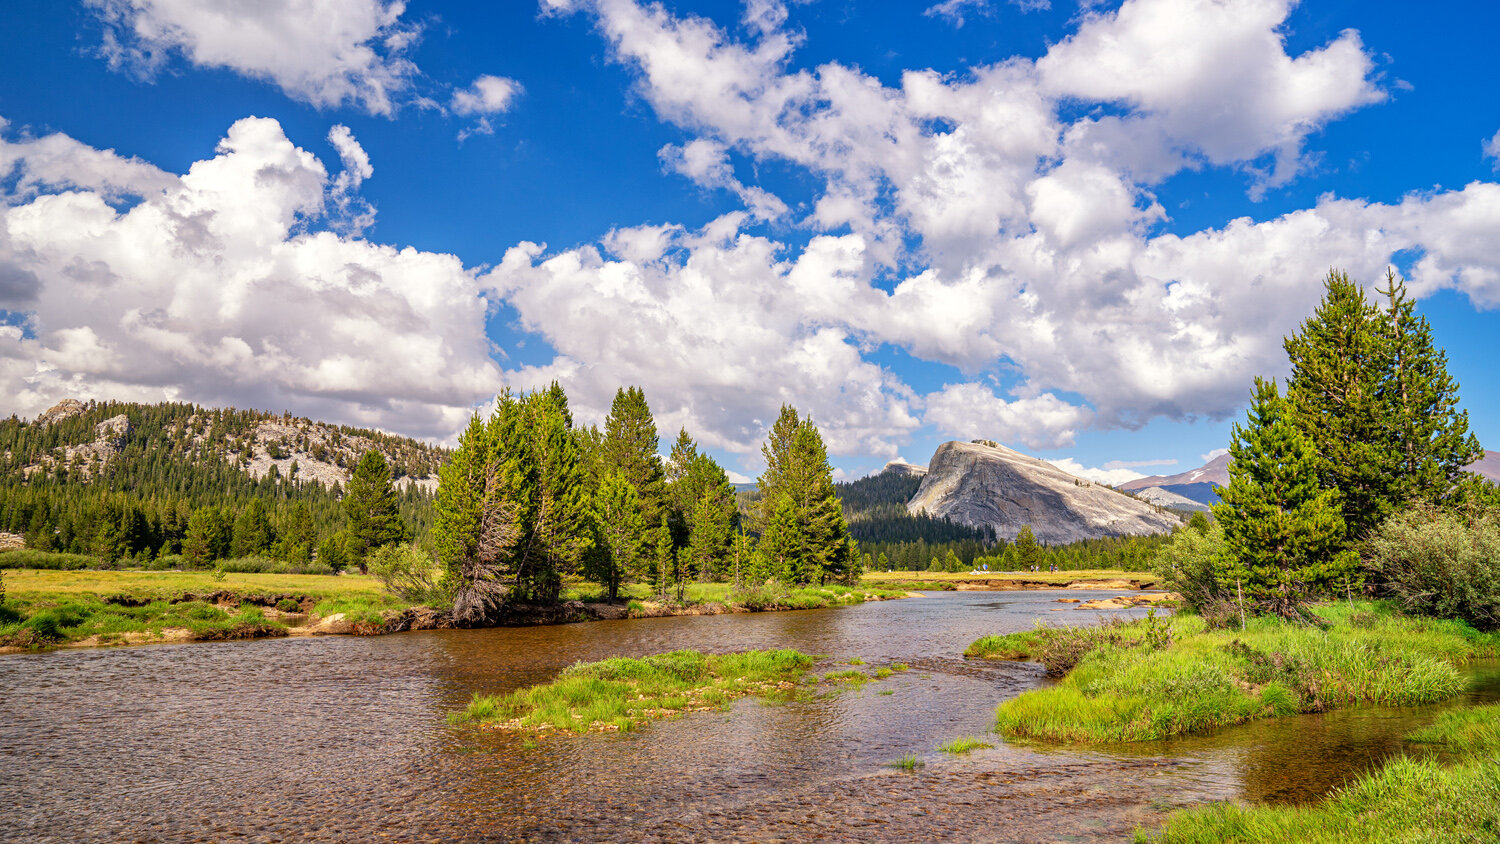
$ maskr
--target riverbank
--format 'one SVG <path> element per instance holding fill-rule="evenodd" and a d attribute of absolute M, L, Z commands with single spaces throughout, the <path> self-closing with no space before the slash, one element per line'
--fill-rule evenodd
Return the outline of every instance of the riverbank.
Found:
<path fill-rule="evenodd" d="M 1103 589 L 1140 590 L 1156 588 L 1158 577 L 1150 572 L 1127 572 L 1119 570 L 1079 570 L 1052 572 L 1020 572 L 952 573 L 899 571 L 866 573 L 861 580 L 862 584 L 876 587 L 931 591 L 1001 591 L 1051 589 Z"/>
<path fill-rule="evenodd" d="M 1406 736 L 1409 740 L 1426 744 L 1456 763 L 1444 766 L 1438 759 L 1402 757 L 1332 793 L 1326 800 L 1311 806 L 1249 806 L 1233 803 L 1219 803 L 1175 812 L 1163 827 L 1154 831 L 1136 830 L 1137 843 L 1189 844 L 1232 841 L 1248 844 L 1279 844 L 1290 841 L 1320 844 L 1353 841 L 1488 841 L 1500 840 L 1500 767 L 1493 755 L 1500 750 L 1500 705 L 1442 713 L 1434 724 Z"/>
<path fill-rule="evenodd" d="M 1199 616 L 1154 617 L 1135 622 L 1090 628 L 1044 629 L 984 638 L 971 645 L 966 656 L 1041 661 L 1059 683 L 1026 692 L 998 706 L 996 729 L 1006 736 L 1055 742 L 1086 743 L 1154 740 L 1269 717 L 1319 711 L 1365 703 L 1403 705 L 1443 700 L 1461 692 L 1466 684 L 1456 666 L 1500 653 L 1500 634 L 1482 634 L 1461 623 L 1404 616 L 1386 603 L 1342 602 L 1315 608 L 1325 627 L 1297 625 L 1274 618 L 1251 618 L 1244 630 L 1209 630 Z"/>
<path fill-rule="evenodd" d="M 403 602 L 387 593 L 378 579 L 353 573 L 339 576 L 243 573 L 11 569 L 4 572 L 7 599 L 0 615 L 0 654 L 50 649 L 319 635 L 375 635 L 455 626 L 444 612 Z M 514 605 L 496 626 L 526 626 L 633 618 L 810 609 L 908 597 L 906 590 L 820 586 L 793 588 L 767 586 L 736 590 L 727 584 L 689 584 L 681 601 L 655 599 L 647 587 L 627 584 L 617 602 L 604 601 L 597 586 L 585 582 L 570 584 L 558 605 Z"/>

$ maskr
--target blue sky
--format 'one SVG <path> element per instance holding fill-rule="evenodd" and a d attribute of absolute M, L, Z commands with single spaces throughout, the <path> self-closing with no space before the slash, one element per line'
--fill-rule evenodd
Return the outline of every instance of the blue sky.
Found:
<path fill-rule="evenodd" d="M 281 0 L 227 8 L 207 0 L 16 1 L 0 12 L 0 311 L 0 377 L 12 411 L 29 417 L 65 396 L 253 405 L 445 441 L 500 389 L 562 381 L 584 421 L 601 419 L 617 384 L 642 384 L 667 438 L 683 425 L 739 476 L 755 476 L 764 427 L 786 401 L 815 416 L 843 473 L 861 475 L 896 457 L 922 463 L 943 439 L 990 437 L 1104 479 L 1187 470 L 1226 444 L 1255 374 L 1283 374 L 1280 339 L 1310 313 L 1328 267 L 1344 267 L 1371 287 L 1389 264 L 1404 275 L 1448 353 L 1475 431 L 1486 445 L 1500 443 L 1500 403 L 1489 361 L 1500 293 L 1500 111 L 1489 41 L 1500 15 L 1489 5 L 1270 0 L 1135 0 L 1119 3 L 952 0 L 930 3 L 554 1 L 491 3 Z"/>

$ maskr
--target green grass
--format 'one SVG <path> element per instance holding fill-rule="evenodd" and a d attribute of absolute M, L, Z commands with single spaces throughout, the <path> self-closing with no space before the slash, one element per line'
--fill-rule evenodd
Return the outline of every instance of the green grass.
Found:
<path fill-rule="evenodd" d="M 950 741 L 937 747 L 939 751 L 957 755 L 965 754 L 977 749 L 991 748 L 995 746 L 974 736 L 964 736 Z"/>
<path fill-rule="evenodd" d="M 685 712 L 725 707 L 731 700 L 749 695 L 772 697 L 789 694 L 814 662 L 813 657 L 788 649 L 711 655 L 685 650 L 636 659 L 623 657 L 571 666 L 551 682 L 501 695 L 475 695 L 466 709 L 449 715 L 450 724 L 476 723 L 523 731 L 558 731 L 580 733 L 595 730 L 629 730 L 646 721 L 679 715 Z"/>
<path fill-rule="evenodd" d="M 901 662 L 897 662 L 890 665 L 891 670 L 897 672 L 903 672 L 908 670 L 910 667 L 906 664 Z"/>
<path fill-rule="evenodd" d="M 1415 743 L 1438 745 L 1452 752 L 1476 755 L 1486 754 L 1491 755 L 1500 754 L 1500 704 L 1487 705 L 1445 712 L 1439 715 L 1434 723 L 1408 735 L 1407 739 Z"/>
<path fill-rule="evenodd" d="M 1500 652 L 1500 634 L 1481 634 L 1460 622 L 1405 617 L 1384 603 L 1333 604 L 1316 609 L 1328 627 L 1299 626 L 1273 618 L 1254 618 L 1245 630 L 1209 631 L 1201 618 L 1191 615 L 1083 629 L 1038 629 L 1033 643 L 1014 633 L 1004 646 L 1063 664 L 1077 662 L 1059 683 L 1027 692 L 998 706 L 997 729 L 1003 735 L 1059 742 L 1104 742 L 1154 740 L 1258 719 L 1362 704 L 1407 705 L 1441 700 L 1459 694 L 1467 685 L 1455 666 Z"/>
<path fill-rule="evenodd" d="M 872 678 L 860 671 L 852 669 L 825 673 L 822 679 L 826 682 L 845 683 L 856 685 L 861 685 L 868 682 Z"/>
<path fill-rule="evenodd" d="M 1008 660 L 1026 660 L 1034 658 L 1042 632 L 1035 630 L 1007 634 L 986 636 L 974 641 L 962 654 L 967 658 L 999 659 Z"/>
<path fill-rule="evenodd" d="M 262 610 L 251 605 L 229 612 L 198 599 L 183 598 L 227 593 L 259 601 L 290 594 L 316 600 L 318 614 L 349 610 L 355 622 L 372 618 L 378 623 L 382 611 L 406 607 L 385 594 L 377 579 L 355 575 L 335 576 L 230 573 L 216 580 L 211 572 L 149 572 L 131 571 L 15 570 L 6 572 L 7 608 L 13 612 L 0 617 L 0 646 L 44 647 L 98 637 L 105 643 L 141 638 L 145 634 L 161 634 L 168 629 L 185 629 L 194 639 L 222 639 L 285 635 L 286 625 L 266 618 Z"/>
<path fill-rule="evenodd" d="M 1396 757 L 1379 771 L 1334 792 L 1328 799 L 1310 806 L 1276 807 L 1220 803 L 1175 813 L 1160 831 L 1137 830 L 1136 841 L 1175 844 L 1234 842 L 1277 844 L 1340 844 L 1344 842 L 1491 842 L 1500 839 L 1500 765 L 1492 760 L 1477 760 L 1446 768 L 1435 761 Z"/>
<path fill-rule="evenodd" d="M 895 762 L 889 763 L 889 767 L 908 772 L 912 772 L 916 769 L 925 766 L 925 762 L 920 759 L 916 754 L 907 754 Z"/>

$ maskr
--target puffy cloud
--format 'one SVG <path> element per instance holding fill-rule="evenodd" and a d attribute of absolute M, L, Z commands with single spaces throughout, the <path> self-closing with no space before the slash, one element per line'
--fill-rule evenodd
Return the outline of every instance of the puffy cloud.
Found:
<path fill-rule="evenodd" d="M 1493 160 L 1497 169 L 1500 169 L 1500 131 L 1497 131 L 1495 135 L 1482 143 L 1482 149 L 1484 157 Z"/>
<path fill-rule="evenodd" d="M 681 146 L 667 144 L 659 152 L 659 157 L 668 169 L 686 177 L 703 188 L 728 190 L 740 198 L 753 216 L 763 220 L 777 219 L 787 213 L 788 208 L 779 198 L 759 187 L 747 187 L 735 176 L 725 147 L 717 142 L 699 138 Z"/>
<path fill-rule="evenodd" d="M 36 138 L 23 136 L 16 140 L 9 140 L 0 134 L 0 184 L 13 178 L 15 182 L 9 193 L 10 202 L 33 196 L 42 191 L 75 188 L 96 191 L 112 201 L 125 197 L 143 197 L 164 191 L 174 183 L 173 176 L 138 158 L 125 158 L 110 150 L 98 150 L 60 133 Z M 5 133 L 9 123 L 0 117 L 0 133 Z"/>
<path fill-rule="evenodd" d="M 1200 457 L 1205 464 L 1223 455 L 1228 454 L 1228 448 L 1219 448 L 1200 455 Z"/>
<path fill-rule="evenodd" d="M 1021 443 L 1030 448 L 1055 448 L 1072 446 L 1077 430 L 1088 423 L 1091 413 L 1088 408 L 1069 404 L 1051 393 L 1008 401 L 997 396 L 987 386 L 971 382 L 947 385 L 940 391 L 926 397 L 924 420 L 944 433 L 963 439 L 981 438 Z"/>
<path fill-rule="evenodd" d="M 1270 171 L 1261 174 L 1261 186 L 1284 184 L 1301 169 L 1301 146 L 1306 136 L 1332 118 L 1385 97 L 1369 78 L 1373 66 L 1356 32 L 1347 30 L 1323 48 L 1295 57 L 1287 55 L 1279 29 L 1296 0 L 1128 0 L 1114 13 L 1087 15 L 1077 31 L 1038 60 L 1037 68 L 1049 93 L 1091 102 L 1121 102 L 1137 110 L 1131 117 L 1099 120 L 1127 137 L 1143 132 L 1148 148 L 1157 153 L 1163 140 L 1189 154 L 1200 154 L 1216 165 L 1249 162 L 1268 152 L 1276 158 Z"/>
<path fill-rule="evenodd" d="M 460 115 L 489 115 L 501 113 L 509 109 L 515 97 L 519 95 L 521 87 L 515 80 L 491 75 L 481 75 L 475 79 L 469 88 L 455 91 L 451 104 L 452 111 Z"/>
<path fill-rule="evenodd" d="M 973 380 L 923 398 L 925 423 L 962 437 L 981 433 L 1034 445 L 1068 443 L 1084 426 L 1137 426 L 1156 418 L 1225 417 L 1242 405 L 1250 378 L 1285 366 L 1279 339 L 1306 315 L 1321 294 L 1320 279 L 1331 265 L 1374 280 L 1398 252 L 1419 251 L 1413 289 L 1459 288 L 1483 305 L 1500 297 L 1492 238 L 1499 188 L 1479 182 L 1459 192 L 1411 196 L 1396 206 L 1325 197 L 1316 206 L 1261 222 L 1241 219 L 1189 235 L 1152 234 L 1164 214 L 1149 187 L 1186 167 L 1231 166 L 1253 175 L 1252 193 L 1296 177 L 1309 134 L 1345 112 L 1382 99 L 1367 52 L 1352 30 L 1301 56 L 1288 55 L 1281 32 L 1291 0 L 1128 0 L 1112 13 L 1086 13 L 1075 32 L 1037 61 L 1015 58 L 954 75 L 909 70 L 895 87 L 838 62 L 795 70 L 788 59 L 804 37 L 786 27 L 784 6 L 765 3 L 741 42 L 707 19 L 626 0 L 574 0 L 545 4 L 552 13 L 588 11 L 657 114 L 697 137 L 662 150 L 666 165 L 706 187 L 731 190 L 759 214 L 729 155 L 794 163 L 824 183 L 804 224 L 814 234 L 800 251 L 768 242 L 755 252 L 756 267 L 716 277 L 715 299 L 759 296 L 770 277 L 793 290 L 801 323 L 871 347 L 888 344 L 975 375 L 1020 373 L 1025 390 L 1009 401 Z M 618 366 L 615 360 L 645 355 L 665 335 L 650 331 L 616 341 L 644 345 L 570 354 L 572 366 Z M 555 307 L 528 311 L 529 324 L 553 340 L 579 329 Z M 708 245 L 672 236 L 688 266 Z M 788 319 L 753 307 L 744 313 L 750 326 Z M 1078 105 L 1107 104 L 1119 111 L 1068 119 Z M 757 389 L 772 396 L 779 380 L 768 375 Z M 1069 405 L 1054 394 L 1079 394 L 1087 405 Z"/>
<path fill-rule="evenodd" d="M 1111 463 L 1102 468 L 1085 466 L 1072 457 L 1061 459 L 1049 459 L 1048 462 L 1064 471 L 1081 478 L 1112 486 L 1115 486 L 1146 476 L 1129 468 L 1113 467 Z"/>
<path fill-rule="evenodd" d="M 175 53 L 199 67 L 223 68 L 277 85 L 288 95 L 320 107 L 355 104 L 374 114 L 390 115 L 418 72 L 416 66 L 402 55 L 416 42 L 420 29 L 401 20 L 406 4 L 400 0 L 344 0 L 332 3 L 319 0 L 267 0 L 227 3 L 214 0 L 86 0 L 98 13 L 105 26 L 104 54 L 112 66 L 150 77 Z"/>
<path fill-rule="evenodd" d="M 540 387 L 556 377 L 568 390 L 580 418 L 601 420 L 618 385 L 640 385 L 649 397 L 659 426 L 668 432 L 684 425 L 705 445 L 751 455 L 758 449 L 782 402 L 792 404 L 817 421 L 832 452 L 895 456 L 895 442 L 917 426 L 912 392 L 880 367 L 865 360 L 848 327 L 810 315 L 798 300 L 798 276 L 821 257 L 813 251 L 795 260 L 782 260 L 780 244 L 740 232 L 743 216 L 735 213 L 693 232 L 676 227 L 642 227 L 613 231 L 602 243 L 548 255 L 540 245 L 525 243 L 512 248 L 484 279 L 519 312 L 522 328 L 540 333 L 559 354 L 550 364 L 508 371 L 506 380 L 520 388 Z"/>
<path fill-rule="evenodd" d="M 91 176 L 98 184 L 38 195 L 12 195 L 0 214 L 0 294 L 23 300 L 26 330 L 0 329 L 0 380 L 15 412 L 32 415 L 64 396 L 195 402 L 279 409 L 437 438 L 451 437 L 473 405 L 493 394 L 500 379 L 484 334 L 486 303 L 473 275 L 456 257 L 379 245 L 313 229 L 373 169 L 348 130 L 337 126 L 329 136 L 345 163 L 344 173 L 332 180 L 318 158 L 288 140 L 276 120 L 248 117 L 233 124 L 212 158 L 196 162 L 184 176 L 156 175 L 146 181 L 160 189 L 123 211 L 109 204 L 109 187 L 119 181 L 113 170 Z M 25 170 L 30 149 L 76 149 L 76 140 L 51 135 L 32 146 L 7 144 Z"/>

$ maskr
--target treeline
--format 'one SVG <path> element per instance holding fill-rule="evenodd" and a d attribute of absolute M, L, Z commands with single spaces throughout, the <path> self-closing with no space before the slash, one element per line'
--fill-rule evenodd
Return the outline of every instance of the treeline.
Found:
<path fill-rule="evenodd" d="M 579 574 L 600 583 L 612 600 L 626 581 L 650 584 L 658 596 L 681 598 L 688 581 L 730 581 L 741 585 L 773 580 L 793 584 L 858 579 L 857 557 L 833 487 L 826 451 L 816 426 L 784 406 L 763 449 L 767 467 L 760 480 L 755 514 L 742 519 L 726 472 L 682 430 L 665 462 L 659 457 L 656 426 L 643 392 L 636 387 L 618 390 L 603 429 L 575 427 L 564 391 L 555 382 L 549 389 L 527 394 L 502 393 L 489 419 L 473 418 L 450 462 L 441 471 L 433 536 L 435 562 L 431 577 L 421 576 L 427 561 L 419 554 L 384 558 L 375 570 L 393 584 L 417 584 L 424 599 L 452 601 L 454 615 L 461 623 L 480 624 L 496 619 L 513 602 L 557 602 L 564 576 Z"/>
<path fill-rule="evenodd" d="M 940 543 L 860 543 L 860 549 L 865 554 L 864 565 L 871 571 L 967 572 L 976 570 L 1001 571 L 1059 570 L 1064 571 L 1111 569 L 1134 572 L 1150 571 L 1159 550 L 1172 540 L 1169 534 L 1094 538 L 1061 545 L 1044 545 L 1036 542 L 1028 525 L 1013 542 L 981 543 L 975 540 Z"/>
<path fill-rule="evenodd" d="M 991 526 L 972 527 L 922 513 L 912 514 L 907 511 L 906 504 L 915 494 L 921 482 L 920 476 L 883 472 L 854 481 L 835 485 L 851 533 L 861 545 L 966 543 L 980 546 L 994 544 L 998 538 Z"/>
<path fill-rule="evenodd" d="M 1381 307 L 1344 273 L 1331 272 L 1325 281 L 1325 295 L 1312 317 L 1283 342 L 1292 367 L 1284 392 L 1276 382 L 1257 378 L 1245 423 L 1234 426 L 1229 483 L 1214 510 L 1215 524 L 1196 518 L 1161 555 L 1158 568 L 1194 609 L 1221 625 L 1251 612 L 1306 619 L 1305 603 L 1362 589 L 1407 597 L 1416 607 L 1438 595 L 1463 595 L 1460 603 L 1471 604 L 1500 597 L 1488 568 L 1461 563 L 1479 540 L 1464 533 L 1493 522 L 1500 509 L 1500 489 L 1463 469 L 1483 454 L 1459 406 L 1458 385 L 1448 374 L 1446 354 L 1435 345 L 1428 321 L 1417 315 L 1400 279 L 1388 272 Z M 1392 551 L 1404 543 L 1414 549 L 1426 540 L 1414 523 L 1451 527 L 1445 550 L 1399 564 L 1390 562 Z M 1408 539 L 1393 543 L 1392 530 Z"/>

